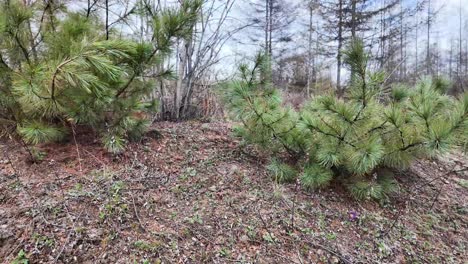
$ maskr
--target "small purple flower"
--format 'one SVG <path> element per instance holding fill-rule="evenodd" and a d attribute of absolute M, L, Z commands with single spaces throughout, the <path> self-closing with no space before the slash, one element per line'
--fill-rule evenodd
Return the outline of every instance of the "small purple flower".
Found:
<path fill-rule="evenodd" d="M 359 217 L 359 213 L 355 211 L 350 211 L 348 212 L 349 220 L 349 221 L 353 222 L 357 220 Z"/>

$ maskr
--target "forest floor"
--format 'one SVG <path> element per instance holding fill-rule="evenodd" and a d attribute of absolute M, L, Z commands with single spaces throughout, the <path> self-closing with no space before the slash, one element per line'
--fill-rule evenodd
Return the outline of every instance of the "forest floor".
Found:
<path fill-rule="evenodd" d="M 75 142 L 39 146 L 45 155 L 41 163 L 33 164 L 27 161 L 28 153 L 19 143 L 1 142 L 0 172 L 0 263 L 11 263 L 28 259 L 30 263 L 466 263 L 468 240 L 468 189 L 467 159 L 453 154 L 448 159 L 416 162 L 410 170 L 397 174 L 401 192 L 386 204 L 353 200 L 341 185 L 335 184 L 327 190 L 308 192 L 295 185 L 276 185 L 265 169 L 268 157 L 255 149 L 243 147 L 238 140 L 231 137 L 231 124 L 187 122 L 183 123 L 158 123 L 155 127 L 161 134 L 154 133 L 139 143 L 131 144 L 125 154 L 117 157 L 105 153 L 98 141 L 92 140 L 93 135 L 78 133 Z"/>

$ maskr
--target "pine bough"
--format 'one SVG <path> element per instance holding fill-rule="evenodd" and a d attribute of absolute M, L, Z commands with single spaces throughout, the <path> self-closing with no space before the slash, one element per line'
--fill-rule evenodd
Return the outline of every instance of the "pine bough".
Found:
<path fill-rule="evenodd" d="M 390 193 L 397 190 L 397 185 L 393 177 L 392 171 L 408 168 L 413 161 L 420 158 L 437 156 L 447 152 L 454 146 L 466 146 L 468 122 L 468 92 L 456 98 L 445 95 L 449 83 L 439 80 L 434 81 L 422 80 L 413 87 L 400 86 L 392 88 L 390 92 L 384 92 L 382 88 L 386 77 L 382 72 L 367 72 L 368 57 L 360 40 L 353 42 L 345 53 L 345 62 L 351 73 L 350 86 L 344 100 L 333 95 L 317 96 L 299 111 L 283 106 L 279 93 L 268 81 L 268 64 L 264 56 L 258 54 L 253 69 L 244 64 L 240 68 L 241 79 L 224 85 L 226 103 L 236 118 L 242 122 L 234 131 L 247 142 L 257 144 L 277 155 L 268 167 L 276 181 L 289 182 L 298 179 L 304 188 L 309 189 L 325 187 L 334 180 L 338 180 L 347 186 L 353 196 L 362 199 L 386 199 Z M 279 162 L 279 157 L 285 158 L 283 153 L 287 153 L 287 162 Z"/>

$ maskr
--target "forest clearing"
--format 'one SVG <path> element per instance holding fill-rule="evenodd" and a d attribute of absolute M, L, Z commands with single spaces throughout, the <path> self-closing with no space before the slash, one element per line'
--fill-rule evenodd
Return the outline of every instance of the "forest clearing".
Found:
<path fill-rule="evenodd" d="M 468 251 L 468 10 L 462 0 L 21 0 L 0 0 L 0 263 L 22 264 L 37 263 L 264 263 L 468 263 Z"/>

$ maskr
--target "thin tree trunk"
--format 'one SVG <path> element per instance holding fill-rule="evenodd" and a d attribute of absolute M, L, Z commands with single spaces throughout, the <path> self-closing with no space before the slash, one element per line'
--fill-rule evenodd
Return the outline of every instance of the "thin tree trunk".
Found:
<path fill-rule="evenodd" d="M 269 0 L 265 0 L 265 55 L 268 56 L 269 56 L 269 20 Z"/>
<path fill-rule="evenodd" d="M 402 62 L 402 66 L 400 66 L 400 81 L 404 80 L 405 76 L 405 72 L 404 61 L 406 61 L 406 59 L 404 55 L 404 24 L 403 26 L 404 20 L 404 15 L 403 4 L 403 0 L 400 0 L 400 59 Z"/>
<path fill-rule="evenodd" d="M 418 74 L 419 60 L 418 62 L 419 56 L 418 42 L 419 28 L 419 11 L 416 15 L 416 20 L 415 37 L 415 76 L 419 75 Z M 418 4 L 419 6 L 419 3 Z"/>
<path fill-rule="evenodd" d="M 459 61 L 457 65 L 457 77 L 459 84 L 459 90 L 462 91 L 463 91 L 462 65 L 463 65 L 463 52 L 462 47 L 463 43 L 462 34 L 462 1 L 460 0 L 459 17 Z"/>
<path fill-rule="evenodd" d="M 186 47 L 185 40 L 181 39 L 179 43 L 180 47 L 179 48 L 179 53 L 177 54 L 179 62 L 178 69 L 178 78 L 177 80 L 175 93 L 174 100 L 174 107 L 173 112 L 174 118 L 175 120 L 179 120 L 180 116 L 180 110 L 181 108 L 183 83 L 185 71 L 186 63 Z"/>
<path fill-rule="evenodd" d="M 431 0 L 428 1 L 427 18 L 427 41 L 426 60 L 427 74 L 430 75 L 432 74 L 431 60 L 430 47 L 430 38 L 431 20 Z"/>
<path fill-rule="evenodd" d="M 91 0 L 87 0 L 87 4 L 86 17 L 89 18 L 91 11 L 91 7 L 92 9 L 91 4 Z"/>
<path fill-rule="evenodd" d="M 186 40 L 186 54 L 185 52 L 186 60 L 186 68 L 187 72 L 185 75 L 183 85 L 183 94 L 181 106 L 182 110 L 180 115 L 184 118 L 188 117 L 191 102 L 193 83 L 193 74 L 194 72 L 192 66 L 193 66 L 193 62 L 192 60 L 194 43 L 193 42 L 193 36 Z"/>
<path fill-rule="evenodd" d="M 338 37 L 337 58 L 337 88 L 338 96 L 343 96 L 343 92 L 341 86 L 341 76 L 342 56 L 343 36 L 342 37 L 343 31 L 343 0 L 339 0 L 339 8 L 338 13 L 339 17 L 338 30 Z"/>
<path fill-rule="evenodd" d="M 268 50 L 269 48 L 268 54 L 269 52 L 269 63 L 271 63 L 272 55 L 272 44 L 273 26 L 273 0 L 269 0 L 269 46 Z"/>
<path fill-rule="evenodd" d="M 450 79 L 453 79 L 453 39 L 451 39 L 450 44 L 449 59 L 449 63 L 448 67 L 449 65 L 448 74 Z"/>
<path fill-rule="evenodd" d="M 351 8 L 351 34 L 353 41 L 356 37 L 356 5 L 357 0 L 351 0 L 352 7 Z"/>
<path fill-rule="evenodd" d="M 105 0 L 105 24 L 106 36 L 106 40 L 109 40 L 109 5 L 108 0 Z"/>
<path fill-rule="evenodd" d="M 384 69 L 383 68 L 385 67 L 386 59 L 386 35 L 387 30 L 386 15 L 386 11 L 382 11 L 384 12 L 381 12 L 381 47 L 380 64 L 380 68 Z M 384 0 L 382 0 L 382 8 L 386 5 L 386 1 Z"/>
<path fill-rule="evenodd" d="M 308 61 L 307 80 L 307 97 L 310 98 L 310 90 L 312 74 L 313 69 L 312 60 L 312 44 L 313 24 L 313 10 L 312 1 L 310 1 L 309 4 L 309 27 L 308 46 Z"/>

